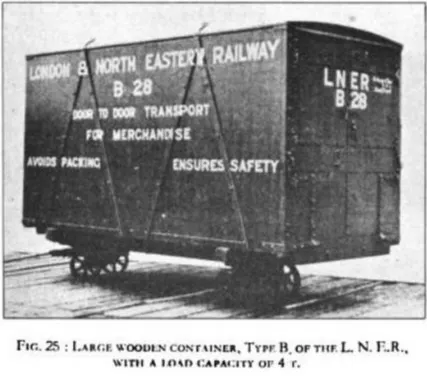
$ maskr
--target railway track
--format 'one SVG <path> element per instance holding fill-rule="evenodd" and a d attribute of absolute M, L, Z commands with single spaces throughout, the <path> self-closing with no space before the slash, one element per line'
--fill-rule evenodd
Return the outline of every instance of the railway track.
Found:
<path fill-rule="evenodd" d="M 103 274 L 89 281 L 74 279 L 69 275 L 68 258 L 54 257 L 47 253 L 6 257 L 4 261 L 5 313 L 6 318 L 203 318 L 370 318 L 372 313 L 381 318 L 381 308 L 390 318 L 395 314 L 403 318 L 424 317 L 424 285 L 310 275 L 302 276 L 301 294 L 279 307 L 266 304 L 261 294 L 251 287 L 242 289 L 231 299 L 225 286 L 228 270 L 218 267 L 175 264 L 157 260 L 144 261 L 131 259 L 128 271 L 114 275 Z M 406 311 L 402 316 L 402 303 Z"/>

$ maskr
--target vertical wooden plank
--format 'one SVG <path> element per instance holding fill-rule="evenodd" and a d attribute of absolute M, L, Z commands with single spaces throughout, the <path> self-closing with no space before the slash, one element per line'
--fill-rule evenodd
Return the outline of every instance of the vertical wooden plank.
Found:
<path fill-rule="evenodd" d="M 283 252 L 286 253 L 286 246 L 285 235 L 286 227 L 285 223 L 286 219 L 286 190 L 287 192 L 286 183 L 286 158 L 287 144 L 286 140 L 287 132 L 287 102 L 288 68 L 287 55 L 288 57 L 288 30 L 283 28 L 283 35 L 280 77 L 281 96 L 280 127 L 280 164 L 281 162 L 279 189 L 280 199 L 279 222 L 279 234 L 278 239 L 283 239 Z"/>
<path fill-rule="evenodd" d="M 380 212 L 379 219 L 379 224 L 380 238 L 392 243 L 398 243 L 400 238 L 399 231 L 399 198 L 398 179 L 393 176 L 381 176 L 379 185 L 380 189 L 379 195 L 380 199 L 379 212 Z"/>

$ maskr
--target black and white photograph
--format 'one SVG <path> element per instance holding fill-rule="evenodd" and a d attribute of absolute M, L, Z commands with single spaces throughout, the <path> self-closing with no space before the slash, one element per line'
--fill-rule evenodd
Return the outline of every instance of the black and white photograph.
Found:
<path fill-rule="evenodd" d="M 425 4 L 199 3 L 3 3 L 3 318 L 8 319 L 175 319 L 186 320 L 247 319 L 274 320 L 286 326 L 289 320 L 425 319 Z"/>

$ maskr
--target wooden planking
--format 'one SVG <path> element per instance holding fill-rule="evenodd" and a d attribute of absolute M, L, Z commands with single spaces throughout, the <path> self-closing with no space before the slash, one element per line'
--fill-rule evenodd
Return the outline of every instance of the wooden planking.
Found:
<path fill-rule="evenodd" d="M 329 296 L 334 295 L 341 291 L 363 285 L 365 281 L 343 278 L 337 278 L 325 276 L 307 276 L 302 278 L 302 285 L 301 294 L 296 298 L 290 299 L 287 305 L 290 305 L 315 299 L 326 298 Z M 235 308 L 233 309 L 226 309 L 221 318 L 272 318 L 286 311 L 285 308 L 277 309 L 267 305 L 265 308 L 261 309 L 255 306 Z M 217 309 L 208 309 L 208 311 L 191 314 L 188 318 L 216 318 L 220 316 L 219 312 L 225 310 L 219 306 Z"/>
<path fill-rule="evenodd" d="M 402 318 L 424 318 L 424 312 L 425 288 L 423 285 L 392 282 L 376 286 L 371 289 L 331 301 L 327 306 L 322 306 L 316 309 L 314 314 L 320 318 L 329 318 L 334 317 L 345 318 L 349 317 L 354 318 L 376 318 L 381 317 Z"/>
<path fill-rule="evenodd" d="M 24 251 L 14 251 L 16 252 L 11 252 L 4 255 L 3 260 L 5 264 L 14 262 L 22 260 L 36 259 L 41 258 L 48 256 L 50 256 L 49 252 L 44 253 L 32 254 L 29 253 Z"/>
<path fill-rule="evenodd" d="M 50 258 L 38 258 L 37 263 L 21 261 L 11 264 L 6 273 L 6 284 L 8 292 L 6 296 L 6 317 L 60 317 L 64 315 L 70 317 L 78 317 L 93 316 L 117 309 L 123 309 L 141 304 L 146 299 L 153 298 L 145 286 L 159 286 L 163 281 L 176 275 L 180 276 L 191 275 L 199 279 L 200 275 L 200 267 L 176 265 L 168 263 L 160 263 L 131 261 L 129 267 L 130 271 L 122 274 L 118 277 L 102 276 L 90 283 L 73 280 L 69 275 L 67 263 L 59 266 L 46 267 Z M 215 277 L 215 269 L 207 268 L 204 275 Z M 185 287 L 176 287 L 175 294 L 180 295 Z M 38 306 L 36 310 L 33 306 L 26 306 L 25 302 L 30 301 Z M 24 271 L 15 271 L 24 265 Z M 166 304 L 157 304 L 156 307 L 164 307 Z M 127 279 L 133 282 L 127 286 Z M 169 308 L 177 305 L 169 303 Z M 139 280 L 144 283 L 138 287 Z M 33 269 L 27 269 L 32 263 Z M 144 309 L 143 314 L 149 310 Z"/>
<path fill-rule="evenodd" d="M 14 255 L 14 261 L 6 263 L 5 280 L 5 316 L 12 318 L 179 318 L 193 319 L 220 318 L 368 318 L 391 317 L 422 317 L 424 313 L 424 286 L 419 285 L 311 275 L 303 276 L 301 294 L 280 309 L 260 308 L 251 297 L 259 294 L 253 288 L 242 290 L 242 298 L 228 299 L 224 288 L 228 271 L 221 268 L 136 260 L 130 261 L 129 270 L 115 277 L 102 275 L 91 282 L 84 282 L 70 278 L 67 259 L 65 264 L 58 265 L 62 259 L 45 256 L 25 260 Z"/>
<path fill-rule="evenodd" d="M 195 295 L 191 297 L 186 296 L 182 299 L 177 299 L 171 300 L 167 297 L 163 298 L 159 298 L 154 302 L 148 300 L 140 302 L 137 306 L 134 306 L 105 312 L 106 317 L 121 318 L 133 317 L 138 318 L 144 317 L 149 314 L 158 314 L 166 311 L 169 312 L 176 308 L 181 308 L 186 306 L 190 306 L 192 302 L 201 303 L 209 299 L 213 298 L 215 290 L 213 288 L 212 291 L 206 291 L 200 295 Z"/>

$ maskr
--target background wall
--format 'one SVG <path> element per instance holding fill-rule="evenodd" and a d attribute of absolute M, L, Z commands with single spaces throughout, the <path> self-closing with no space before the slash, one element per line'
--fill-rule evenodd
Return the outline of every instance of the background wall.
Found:
<path fill-rule="evenodd" d="M 340 4 L 331 5 L 291 4 L 247 4 L 243 5 L 229 4 L 214 5 L 186 4 L 159 4 L 155 5 L 127 4 L 64 4 L 5 4 L 4 9 L 3 81 L 4 219 L 4 239 L 6 252 L 13 250 L 45 250 L 52 247 L 32 230 L 25 229 L 21 226 L 25 100 L 25 55 L 37 53 L 80 48 L 90 39 L 96 38 L 95 45 L 102 45 L 176 36 L 196 33 L 203 22 L 209 23 L 208 31 L 233 29 L 293 20 L 318 21 L 337 23 L 368 30 L 404 44 L 402 71 L 402 163 L 401 244 L 393 248 L 392 261 L 397 264 L 396 270 L 409 269 L 407 275 L 418 280 L 422 279 L 424 269 L 423 252 L 424 183 L 425 147 L 424 132 L 425 86 L 424 57 L 424 5 L 360 4 L 356 5 Z M 354 272 L 357 262 L 339 263 Z M 375 265 L 370 265 L 369 271 L 375 270 Z M 381 264 L 376 268 L 384 271 Z M 332 269 L 335 264 L 327 264 Z"/>

